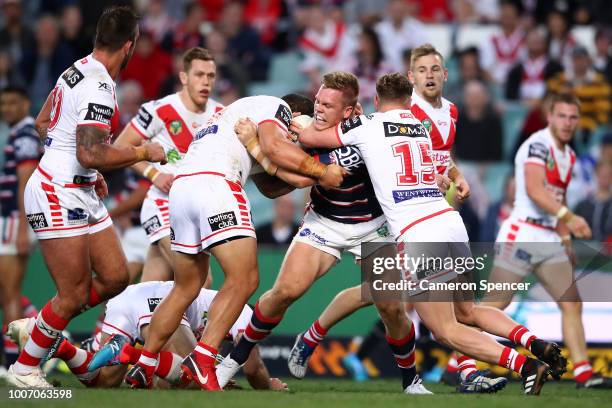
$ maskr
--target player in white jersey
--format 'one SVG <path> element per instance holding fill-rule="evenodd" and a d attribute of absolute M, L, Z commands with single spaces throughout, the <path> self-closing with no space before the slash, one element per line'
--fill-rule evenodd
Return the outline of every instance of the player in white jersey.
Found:
<path fill-rule="evenodd" d="M 155 366 L 158 352 L 180 322 L 180 317 L 199 291 L 207 276 L 210 253 L 217 259 L 225 275 L 225 280 L 209 311 L 209 321 L 194 352 L 184 360 L 183 365 L 191 377 L 204 389 L 219 390 L 214 367 L 214 356 L 221 341 L 258 285 L 258 274 L 255 233 L 251 220 L 249 201 L 242 187 L 252 171 L 252 158 L 237 138 L 234 128 L 241 118 L 252 117 L 257 124 L 261 152 L 286 169 L 317 179 L 325 187 L 335 187 L 341 183 L 344 172 L 338 165 L 324 166 L 287 140 L 287 129 L 292 119 L 292 109 L 284 100 L 269 96 L 254 96 L 240 99 L 216 114 L 198 132 L 178 170 L 170 192 L 171 243 L 175 285 L 169 295 L 156 310 L 151 323 L 150 336 L 144 346 L 140 360 L 126 376 L 126 381 L 136 388 L 149 386 Z M 262 167 L 271 174 L 276 174 L 276 166 L 269 162 Z"/>
<path fill-rule="evenodd" d="M 533 272 L 561 309 L 563 339 L 573 361 L 573 371 L 578 387 L 593 388 L 612 388 L 612 379 L 593 372 L 588 357 L 584 329 L 581 317 L 582 302 L 573 278 L 573 255 L 571 235 L 582 239 L 591 237 L 591 230 L 584 219 L 568 210 L 565 204 L 567 188 L 570 182 L 575 155 L 569 144 L 577 128 L 580 115 L 579 102 L 575 97 L 567 95 L 553 95 L 548 102 L 548 127 L 533 134 L 520 146 L 515 158 L 516 197 L 513 210 L 509 218 L 502 224 L 497 238 L 498 252 L 489 281 L 493 283 L 502 282 L 506 283 L 519 282 Z M 513 293 L 500 291 L 485 298 L 483 303 L 503 309 L 509 305 Z"/>
<path fill-rule="evenodd" d="M 172 280 L 172 271 L 170 267 L 170 250 L 169 191 L 176 171 L 189 146 L 193 140 L 196 129 L 206 123 L 209 118 L 223 108 L 221 104 L 209 97 L 214 88 L 216 69 L 214 60 L 207 50 L 199 47 L 194 47 L 184 53 L 182 59 L 183 66 L 179 76 L 182 86 L 181 91 L 157 100 L 144 103 L 137 114 L 125 128 L 114 143 L 118 146 L 138 146 L 147 141 L 155 141 L 163 146 L 166 153 L 166 164 L 139 163 L 134 166 L 135 170 L 149 179 L 153 184 L 148 192 L 141 209 L 141 225 L 146 232 L 151 244 L 143 272 L 142 281 L 153 280 Z"/>
<path fill-rule="evenodd" d="M 400 246 L 408 250 L 420 242 L 429 243 L 467 243 L 468 237 L 460 216 L 447 203 L 435 185 L 435 168 L 430 155 L 431 145 L 427 131 L 408 109 L 410 86 L 406 77 L 398 73 L 381 76 L 377 82 L 377 95 L 375 99 L 377 113 L 344 122 L 334 129 L 318 131 L 311 126 L 305 129 L 293 127 L 294 131 L 299 132 L 302 143 L 314 146 L 335 147 L 351 144 L 359 148 L 368 169 L 377 198 L 389 223 L 390 229 Z M 436 301 L 415 302 L 416 311 L 438 341 L 466 354 L 490 363 L 502 365 L 519 373 L 523 378 L 525 394 L 538 394 L 551 369 L 547 364 L 517 353 L 514 349 L 502 346 L 487 335 L 456 321 L 452 300 L 435 298 Z M 479 319 L 478 326 L 492 334 L 505 335 L 492 319 Z M 557 350 L 551 350 L 551 364 L 562 358 Z M 445 295 L 428 292 L 427 296 L 431 301 L 430 295 Z"/>
<path fill-rule="evenodd" d="M 140 355 L 140 350 L 134 346 L 145 341 L 148 336 L 148 326 L 153 312 L 162 299 L 170 292 L 173 282 L 149 281 L 128 286 L 123 292 L 108 301 L 106 308 L 106 314 L 101 331 L 95 338 L 94 347 L 95 353 L 88 364 L 87 371 L 95 376 L 85 385 L 106 388 L 120 386 L 129 364 L 135 363 Z M 206 324 L 208 311 L 217 291 L 202 288 L 199 295 L 189 306 L 182 318 L 180 325 L 163 349 L 163 357 L 156 368 L 156 376 L 177 387 L 185 387 L 188 383 L 182 375 L 180 361 L 191 352 Z M 271 378 L 256 349 L 245 367 L 245 374 L 250 384 L 256 389 L 283 390 L 288 388 L 277 378 Z M 70 361 L 76 355 L 85 353 L 87 351 L 78 349 L 67 340 L 63 341 L 49 353 L 48 359 L 57 358 L 64 360 L 72 369 Z M 236 321 L 227 334 L 226 339 L 235 343 L 243 333 L 252 315 L 252 308 L 245 306 Z M 32 331 L 34 319 L 30 318 L 13 323 L 11 333 L 17 337 L 18 344 L 24 341 L 18 337 L 24 333 Z M 76 371 L 77 378 L 88 376 Z"/>
<path fill-rule="evenodd" d="M 98 22 L 93 52 L 75 63 L 61 75 L 36 120 L 37 129 L 45 141 L 45 152 L 37 170 L 28 181 L 25 191 L 25 205 L 26 217 L 39 240 L 46 265 L 57 287 L 57 294 L 42 308 L 31 336 L 16 362 L 9 369 L 8 382 L 19 387 L 50 387 L 38 369 L 41 358 L 74 316 L 123 290 L 128 280 L 126 261 L 110 219 L 100 197 L 106 193 L 106 186 L 97 171 L 129 166 L 141 160 L 159 161 L 164 159 L 162 146 L 151 144 L 136 148 L 119 148 L 106 144 L 113 130 L 113 118 L 118 118 L 113 78 L 117 77 L 132 55 L 138 33 L 138 18 L 129 7 L 113 7 L 104 11 Z M 96 277 L 92 279 L 92 270 L 96 270 Z"/>

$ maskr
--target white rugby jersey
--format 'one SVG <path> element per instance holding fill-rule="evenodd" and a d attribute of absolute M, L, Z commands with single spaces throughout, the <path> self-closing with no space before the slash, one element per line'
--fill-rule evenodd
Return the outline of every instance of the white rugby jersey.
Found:
<path fill-rule="evenodd" d="M 219 174 L 230 180 L 239 181 L 244 186 L 251 170 L 253 161 L 246 149 L 238 139 L 234 131 L 234 127 L 237 121 L 242 118 L 249 118 L 258 125 L 265 122 L 273 122 L 286 132 L 293 116 L 289 107 L 281 98 L 260 95 L 239 99 L 214 115 L 207 123 L 197 131 L 193 142 L 175 174 L 182 175 L 206 172 L 210 172 Z"/>
<path fill-rule="evenodd" d="M 428 132 L 430 136 L 432 144 L 432 151 L 431 156 L 438 174 L 447 175 L 451 159 L 451 151 L 454 143 L 456 132 L 456 123 L 458 119 L 458 111 L 455 105 L 443 97 L 441 108 L 435 108 L 428 102 L 414 91 L 411 98 L 411 111 L 416 118 L 421 122 Z"/>
<path fill-rule="evenodd" d="M 557 223 L 556 216 L 548 213 L 536 205 L 528 196 L 525 181 L 525 165 L 536 165 L 543 166 L 546 172 L 545 187 L 548 191 L 552 192 L 556 199 L 561 204 L 564 200 L 567 188 L 571 179 L 572 169 L 576 159 L 575 153 L 569 145 L 565 145 L 563 149 L 558 148 L 548 127 L 531 135 L 519 148 L 514 161 L 515 165 L 516 194 L 512 216 L 524 220 L 528 219 L 546 227 L 555 228 Z"/>
<path fill-rule="evenodd" d="M 76 151 L 76 126 L 95 126 L 110 130 L 111 135 L 118 130 L 119 114 L 116 101 L 115 85 L 105 66 L 90 55 L 76 62 L 61 75 L 51 93 L 52 106 L 50 116 L 50 120 L 45 143 L 45 152 L 40 162 L 40 167 L 57 182 L 69 184 L 83 184 L 95 181 L 96 173 L 94 169 L 83 168 L 77 160 Z"/>
<path fill-rule="evenodd" d="M 192 112 L 185 107 L 178 93 L 174 93 L 163 98 L 145 103 L 141 106 L 137 115 L 131 120 L 130 125 L 147 141 L 154 141 L 162 145 L 166 154 L 167 164 L 151 163 L 154 167 L 163 172 L 174 174 L 179 162 L 185 155 L 193 139 L 196 129 L 203 125 L 216 113 L 223 109 L 223 105 L 212 99 L 208 99 L 205 111 L 200 113 Z"/>
<path fill-rule="evenodd" d="M 408 110 L 399 109 L 382 113 L 378 112 L 367 116 L 363 115 L 345 120 L 336 126 L 338 141 L 344 145 L 354 145 L 359 148 L 366 165 L 377 198 L 389 223 L 392 234 L 396 238 L 413 225 L 438 213 L 452 210 L 436 185 L 434 164 L 431 158 L 431 141 L 425 128 L 417 118 Z"/>
<path fill-rule="evenodd" d="M 140 321 L 146 317 L 150 317 L 161 302 L 170 292 L 174 284 L 174 281 L 149 281 L 128 286 L 124 291 L 109 301 L 109 306 L 117 306 L 117 310 L 124 312 L 123 321 L 131 322 L 134 326 L 135 335 Z M 189 324 L 194 335 L 199 339 L 207 320 L 207 313 L 214 298 L 219 291 L 203 288 L 198 296 L 188 307 L 183 317 Z M 234 339 L 245 330 L 253 311 L 246 305 L 240 316 L 230 329 L 229 335 Z M 110 320 L 106 323 L 114 324 Z"/>

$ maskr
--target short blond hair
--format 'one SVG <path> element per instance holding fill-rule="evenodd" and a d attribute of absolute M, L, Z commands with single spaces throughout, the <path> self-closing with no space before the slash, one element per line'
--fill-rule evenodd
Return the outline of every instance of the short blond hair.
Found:
<path fill-rule="evenodd" d="M 324 75 L 322 79 L 322 87 L 327 88 L 334 89 L 342 92 L 346 106 L 355 106 L 357 102 L 359 94 L 359 83 L 357 77 L 351 73 L 343 71 L 334 71 Z"/>
<path fill-rule="evenodd" d="M 431 44 L 427 43 L 420 46 L 412 50 L 410 60 L 410 68 L 412 71 L 415 67 L 416 60 L 420 58 L 429 55 L 435 55 L 439 57 L 442 63 L 443 68 L 444 66 L 444 58 L 440 52 Z"/>

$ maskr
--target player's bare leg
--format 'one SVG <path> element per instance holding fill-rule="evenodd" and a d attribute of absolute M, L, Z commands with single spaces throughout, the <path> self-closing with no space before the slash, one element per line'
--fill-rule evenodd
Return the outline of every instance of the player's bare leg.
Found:
<path fill-rule="evenodd" d="M 398 366 L 402 375 L 402 388 L 406 394 L 428 395 L 433 394 L 423 386 L 416 372 L 415 359 L 415 329 L 405 310 L 405 306 L 403 302 L 399 301 L 382 301 L 374 303 L 386 328 L 386 339 L 393 353 Z"/>
<path fill-rule="evenodd" d="M 526 394 L 538 394 L 550 371 L 548 365 L 520 354 L 513 349 L 504 346 L 498 343 L 489 336 L 472 328 L 457 322 L 454 312 L 454 308 L 452 302 L 428 301 L 415 302 L 415 309 L 423 321 L 432 332 L 436 339 L 449 347 L 479 360 L 511 369 L 522 376 Z"/>
<path fill-rule="evenodd" d="M 562 322 L 562 332 L 564 343 L 568 349 L 573 363 L 574 377 L 579 385 L 584 385 L 594 374 L 588 358 L 585 334 L 582 318 L 582 301 L 574 280 L 572 266 L 568 261 L 563 263 L 545 264 L 536 269 L 535 273 L 541 283 L 558 305 L 561 312 Z"/>
<path fill-rule="evenodd" d="M 174 279 L 175 284 L 170 292 L 158 306 L 154 313 L 149 326 L 149 335 L 143 348 L 147 353 L 154 354 L 158 353 L 174 332 L 179 325 L 182 315 L 189 305 L 197 296 L 206 278 L 208 272 L 209 256 L 203 253 L 193 255 L 176 252 L 173 255 L 173 260 L 176 270 Z"/>
<path fill-rule="evenodd" d="M 23 317 L 23 312 L 21 302 L 21 290 L 23 278 L 27 267 L 27 256 L 12 255 L 10 256 L 0 256 L 0 271 L 2 271 L 2 279 L 0 279 L 0 299 L 2 303 L 2 307 L 4 318 L 4 322 L 7 324 L 12 321 Z"/>
<path fill-rule="evenodd" d="M 243 237 L 212 247 L 211 252 L 219 263 L 225 275 L 224 283 L 212 302 L 208 311 L 208 321 L 196 348 L 183 362 L 183 369 L 191 380 L 195 381 L 201 388 L 208 390 L 222 390 L 217 381 L 215 365 L 219 347 L 222 341 L 242 311 L 249 298 L 255 291 L 259 283 L 259 278 L 256 249 L 256 239 L 251 237 Z M 239 258 L 236 254 L 240 254 Z"/>
<path fill-rule="evenodd" d="M 327 330 L 356 311 L 362 308 L 374 304 L 370 301 L 363 299 L 362 292 L 364 284 L 362 284 L 349 288 L 345 289 L 338 293 L 331 302 L 325 309 L 318 319 L 320 325 Z"/>
<path fill-rule="evenodd" d="M 306 244 L 299 242 L 295 242 L 290 247 L 284 260 L 277 278 L 272 288 L 263 294 L 258 301 L 258 311 L 264 316 L 272 318 L 281 318 L 290 305 L 305 293 L 316 280 L 328 271 L 338 261 L 335 257 Z"/>
<path fill-rule="evenodd" d="M 126 382 L 139 387 L 152 387 L 152 380 L 156 365 L 159 352 L 179 326 L 182 315 L 199 293 L 208 273 L 209 255 L 204 253 L 192 254 L 186 254 L 178 252 L 173 252 L 173 261 L 175 273 L 174 279 L 175 283 L 171 291 L 157 307 L 149 325 L 148 336 L 137 364 L 131 370 L 126 377 Z M 132 374 L 142 376 L 140 383 L 136 383 L 133 379 L 129 378 Z"/>
<path fill-rule="evenodd" d="M 126 261 L 120 246 L 118 238 L 113 228 L 109 227 L 94 234 L 66 238 L 41 240 L 40 245 L 48 269 L 57 287 L 57 293 L 43 308 L 36 321 L 32 333 L 13 368 L 17 375 L 26 376 L 34 372 L 51 347 L 57 347 L 56 342 L 62 341 L 61 332 L 67 325 L 70 319 L 83 311 L 120 292 L 127 284 L 128 277 Z M 77 368 L 84 368 L 91 355 L 86 355 Z M 95 269 L 97 276 L 92 280 L 91 269 Z"/>
<path fill-rule="evenodd" d="M 294 241 L 289 248 L 273 287 L 262 295 L 255 306 L 254 314 L 249 325 L 235 348 L 219 367 L 217 371 L 220 386 L 224 387 L 233 376 L 246 361 L 256 344 L 266 338 L 279 323 L 288 307 L 304 293 L 313 283 L 317 279 L 328 271 L 337 261 L 336 257 L 304 243 Z"/>
<path fill-rule="evenodd" d="M 171 254 L 163 249 L 164 241 L 168 246 L 168 252 L 169 250 L 169 237 L 164 237 L 155 244 L 150 245 L 147 254 L 144 266 L 141 280 L 142 282 L 149 281 L 167 281 L 173 279 L 173 275 L 171 263 Z"/>

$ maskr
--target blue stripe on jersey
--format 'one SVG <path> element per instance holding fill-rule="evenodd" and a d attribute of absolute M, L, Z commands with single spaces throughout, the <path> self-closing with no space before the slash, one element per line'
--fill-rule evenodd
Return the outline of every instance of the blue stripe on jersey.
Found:
<path fill-rule="evenodd" d="M 26 118 L 11 128 L 9 137 L 4 148 L 4 165 L 0 178 L 0 216 L 7 217 L 18 211 L 17 198 L 18 189 L 17 168 L 22 162 L 33 160 L 39 161 L 42 154 L 42 146 L 37 132 L 34 126 L 34 120 Z"/>
<path fill-rule="evenodd" d="M 364 162 L 358 149 L 352 146 L 345 146 L 335 149 L 318 149 L 311 152 L 318 161 L 325 164 L 336 163 L 352 173 L 345 178 L 340 188 L 325 189 L 317 185 L 311 189 L 311 208 L 320 215 L 338 222 L 352 224 L 370 220 L 384 214 L 377 200 Z"/>

